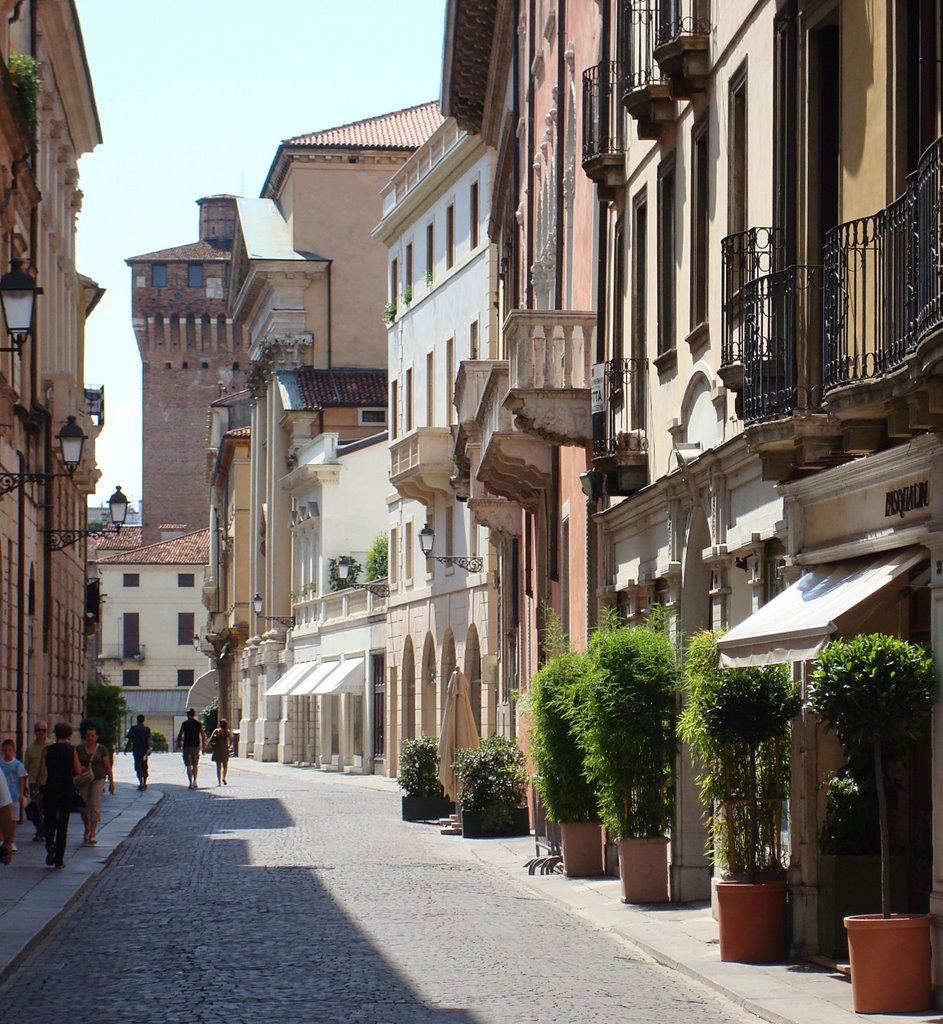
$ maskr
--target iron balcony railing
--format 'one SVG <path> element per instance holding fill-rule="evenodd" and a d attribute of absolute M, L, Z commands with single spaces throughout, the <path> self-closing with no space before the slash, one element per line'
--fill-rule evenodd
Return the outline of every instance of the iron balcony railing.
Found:
<path fill-rule="evenodd" d="M 99 649 L 98 660 L 133 661 L 140 661 L 145 659 L 145 646 L 141 644 L 102 644 Z"/>
<path fill-rule="evenodd" d="M 800 381 L 797 370 L 798 359 L 814 349 L 818 341 L 822 268 L 817 266 L 793 265 L 784 270 L 757 278 L 745 284 L 743 290 L 744 345 L 743 350 L 743 420 L 748 424 L 789 416 L 798 408 L 798 400 L 804 392 L 804 408 L 815 408 L 819 397 L 817 381 L 804 375 Z M 814 374 L 810 367 L 805 373 Z"/>
<path fill-rule="evenodd" d="M 665 82 L 662 72 L 654 57 L 654 50 L 657 40 L 658 22 L 654 4 L 645 0 L 626 0 L 623 12 L 622 50 L 624 67 L 623 84 L 623 97 L 651 85 Z"/>
<path fill-rule="evenodd" d="M 646 408 L 647 360 L 638 358 L 618 358 L 605 362 L 603 399 L 606 410 L 593 418 L 598 423 L 594 432 L 593 452 L 594 459 L 631 452 L 644 452 L 648 448 L 645 412 Z"/>
<path fill-rule="evenodd" d="M 784 262 L 784 235 L 781 229 L 770 227 L 756 227 L 729 235 L 722 240 L 722 320 L 721 363 L 724 367 L 743 362 L 743 289 L 746 284 L 758 278 L 781 270 Z"/>
<path fill-rule="evenodd" d="M 656 46 L 664 45 L 683 35 L 692 36 L 701 36 L 710 34 L 710 20 L 707 12 L 708 4 L 703 0 L 657 0 L 657 17 Z"/>
<path fill-rule="evenodd" d="M 605 156 L 623 156 L 625 151 L 624 134 L 624 117 L 619 99 L 622 86 L 623 66 L 620 61 L 605 61 L 583 72 L 583 165 Z"/>
<path fill-rule="evenodd" d="M 916 264 L 918 269 L 915 291 L 915 327 L 917 343 L 943 327 L 943 136 L 926 149 L 916 172 Z"/>

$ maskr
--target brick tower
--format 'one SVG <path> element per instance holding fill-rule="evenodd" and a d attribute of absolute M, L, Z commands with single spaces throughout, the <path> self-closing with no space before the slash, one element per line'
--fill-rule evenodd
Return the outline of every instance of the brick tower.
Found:
<path fill-rule="evenodd" d="M 199 241 L 126 259 L 132 271 L 132 323 L 143 365 L 143 544 L 154 543 L 171 534 L 204 528 L 208 520 L 208 486 L 205 478 L 208 406 L 222 395 L 243 389 L 246 358 L 240 330 L 227 316 L 229 273 L 235 212 L 235 196 L 221 195 L 199 199 Z"/>

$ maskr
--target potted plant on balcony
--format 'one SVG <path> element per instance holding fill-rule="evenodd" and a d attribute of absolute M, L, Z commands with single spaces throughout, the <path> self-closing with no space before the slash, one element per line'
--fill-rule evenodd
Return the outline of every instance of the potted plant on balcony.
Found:
<path fill-rule="evenodd" d="M 702 631 L 689 640 L 685 663 L 687 702 L 679 721 L 679 736 L 689 744 L 700 769 L 700 798 L 706 809 L 710 850 L 715 863 L 722 866 L 721 877 L 713 879 L 717 898 L 721 961 L 760 963 L 781 961 L 786 955 L 786 889 L 781 838 L 784 802 L 788 794 L 790 722 L 800 709 L 800 697 L 785 665 L 718 669 L 717 633 Z"/>
<path fill-rule="evenodd" d="M 427 736 L 422 738 L 404 740 L 401 748 L 398 784 L 406 792 L 402 799 L 402 819 L 408 821 L 422 821 L 437 820 L 454 813 L 454 805 L 444 794 L 438 778 L 438 743 L 435 737 Z"/>
<path fill-rule="evenodd" d="M 525 803 L 527 776 L 524 766 L 524 755 L 515 742 L 500 736 L 492 736 L 482 740 L 478 749 L 460 749 L 454 767 L 459 783 L 459 802 L 463 837 L 469 838 L 527 835 L 529 831 L 528 812 Z"/>
<path fill-rule="evenodd" d="M 668 833 L 672 821 L 674 788 L 676 666 L 671 641 L 663 630 L 646 627 L 627 628 L 612 614 L 590 640 L 589 655 L 591 666 L 585 704 L 586 769 L 597 790 L 599 808 L 606 830 L 617 839 L 623 902 L 663 902 L 668 900 Z"/>
<path fill-rule="evenodd" d="M 809 688 L 809 701 L 828 731 L 833 730 L 849 756 L 850 768 L 870 756 L 873 765 L 881 861 L 881 914 L 848 916 L 845 920 L 849 942 L 854 1008 L 859 1013 L 893 1013 L 925 1010 L 931 1006 L 930 957 L 930 922 L 927 914 L 891 914 L 889 800 L 887 767 L 927 721 L 936 697 L 937 679 L 931 655 L 921 646 L 886 634 L 875 633 L 834 640 L 821 651 Z"/>
<path fill-rule="evenodd" d="M 586 700 L 589 662 L 586 654 L 569 651 L 557 620 L 548 625 L 550 656 L 534 678 L 530 695 L 530 710 L 533 723 L 533 754 L 537 768 L 536 785 L 541 795 L 548 819 L 558 823 L 561 830 L 564 874 L 571 877 L 603 875 L 603 839 L 595 788 L 587 776 L 584 763 L 586 715 L 580 712 Z"/>

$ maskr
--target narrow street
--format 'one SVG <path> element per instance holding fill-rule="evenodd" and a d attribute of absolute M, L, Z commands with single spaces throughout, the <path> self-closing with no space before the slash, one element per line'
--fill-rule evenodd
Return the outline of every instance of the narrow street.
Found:
<path fill-rule="evenodd" d="M 648 959 L 619 939 L 588 925 L 476 858 L 470 841 L 441 836 L 433 826 L 401 822 L 398 795 L 383 781 L 234 764 L 228 788 L 217 788 L 211 765 L 205 764 L 200 791 L 188 791 L 177 755 L 155 756 L 152 782 L 166 797 L 97 879 L 0 987 L 6 1020 L 109 1020 L 159 1022 L 433 1024 L 555 1024 L 625 1021 L 642 1024 L 745 1022 L 756 1019 Z M 118 778 L 130 786 L 130 758 L 118 757 Z"/>

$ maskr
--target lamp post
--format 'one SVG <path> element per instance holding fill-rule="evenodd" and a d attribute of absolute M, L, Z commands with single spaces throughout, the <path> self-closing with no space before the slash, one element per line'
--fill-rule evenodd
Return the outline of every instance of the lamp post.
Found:
<path fill-rule="evenodd" d="M 125 523 L 129 505 L 128 499 L 123 493 L 119 484 L 109 500 L 109 510 L 114 529 L 110 530 L 105 529 L 95 530 L 81 528 L 49 531 L 48 536 L 48 546 L 50 550 L 60 550 L 75 543 L 83 537 L 105 535 L 113 533 L 117 535 Z"/>
<path fill-rule="evenodd" d="M 437 561 L 446 564 L 457 565 L 469 572 L 481 572 L 483 568 L 483 558 L 479 556 L 448 555 L 438 556 L 432 554 L 435 537 L 434 531 L 427 522 L 418 534 L 417 538 L 421 552 L 427 558 L 433 558 Z"/>
<path fill-rule="evenodd" d="M 260 594 L 257 592 L 252 601 L 256 615 L 264 621 L 273 621 L 286 628 L 294 628 L 296 624 L 295 616 L 262 616 L 263 600 Z"/>
<path fill-rule="evenodd" d="M 11 258 L 10 268 L 0 279 L 0 306 L 3 314 L 9 346 L 0 346 L 0 351 L 21 354 L 22 348 L 32 331 L 35 297 L 42 292 L 31 275 L 23 269 L 23 261 Z"/>
<path fill-rule="evenodd" d="M 0 472 L 0 495 L 7 494 L 25 483 L 41 482 L 57 477 L 72 476 L 81 462 L 84 443 L 86 437 L 76 421 L 76 416 L 69 415 L 66 422 L 57 434 L 62 460 L 67 470 L 67 474 L 60 474 L 40 472 L 28 472 L 22 473 Z"/>
<path fill-rule="evenodd" d="M 364 583 L 351 583 L 342 589 L 357 590 L 362 589 L 376 596 L 383 597 L 389 597 L 390 589 L 387 584 L 366 582 Z M 342 555 L 337 559 L 336 566 L 338 579 L 343 582 L 348 581 L 351 565 L 351 559 L 346 555 Z"/>

